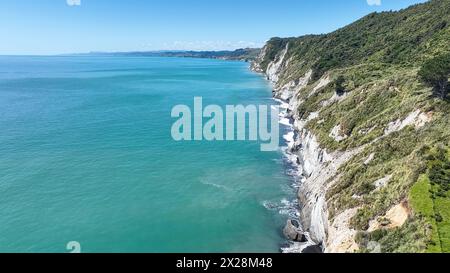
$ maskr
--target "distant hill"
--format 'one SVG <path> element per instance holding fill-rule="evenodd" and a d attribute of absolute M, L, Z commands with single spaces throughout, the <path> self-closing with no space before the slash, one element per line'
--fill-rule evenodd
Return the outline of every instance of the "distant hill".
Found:
<path fill-rule="evenodd" d="M 260 49 L 250 48 L 246 48 L 244 49 L 239 49 L 232 51 L 159 51 L 137 52 L 115 52 L 111 53 L 95 52 L 89 53 L 89 55 L 98 55 L 121 56 L 135 56 L 158 57 L 175 57 L 198 58 L 203 58 L 218 59 L 229 60 L 252 61 L 259 55 Z"/>

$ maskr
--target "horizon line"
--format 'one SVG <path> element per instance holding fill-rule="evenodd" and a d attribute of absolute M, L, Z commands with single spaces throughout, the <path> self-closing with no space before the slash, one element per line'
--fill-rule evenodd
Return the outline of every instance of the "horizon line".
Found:
<path fill-rule="evenodd" d="M 196 50 L 194 49 L 178 50 L 163 49 L 157 50 L 141 50 L 119 51 L 95 51 L 83 52 L 61 53 L 44 53 L 40 54 L 30 53 L 20 53 L 8 54 L 0 53 L 0 56 L 64 56 L 83 55 L 106 54 L 117 54 L 140 53 L 168 53 L 175 52 L 173 53 L 180 52 L 178 53 L 187 52 L 233 52 L 238 50 L 247 49 L 260 49 L 263 47 L 242 47 L 244 48 L 228 49 L 206 50 Z"/>

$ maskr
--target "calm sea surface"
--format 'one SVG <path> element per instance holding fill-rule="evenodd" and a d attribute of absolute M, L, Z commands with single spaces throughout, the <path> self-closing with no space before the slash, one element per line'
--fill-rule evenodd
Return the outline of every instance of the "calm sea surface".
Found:
<path fill-rule="evenodd" d="M 68 252 L 65 247 L 69 241 L 79 241 L 83 252 L 277 252 L 284 241 L 281 232 L 289 208 L 287 200 L 293 199 L 292 180 L 287 176 L 281 152 L 260 152 L 260 142 L 174 142 L 170 134 L 173 121 L 170 115 L 172 107 L 178 104 L 193 105 L 194 96 L 202 96 L 205 104 L 273 104 L 270 87 L 264 79 L 248 70 L 248 63 L 195 59 L 120 57 L 91 57 L 0 57 L 0 252 Z"/>

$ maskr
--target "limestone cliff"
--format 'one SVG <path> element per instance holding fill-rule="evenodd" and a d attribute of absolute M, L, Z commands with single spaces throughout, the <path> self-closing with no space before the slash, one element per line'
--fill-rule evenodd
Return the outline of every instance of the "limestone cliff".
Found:
<path fill-rule="evenodd" d="M 450 125 L 447 117 L 450 110 L 449 103 L 429 96 L 431 90 L 420 82 L 416 72 L 424 60 L 449 51 L 448 38 L 450 34 L 449 22 L 450 6 L 449 1 L 431 1 L 397 12 L 372 14 L 347 27 L 326 35 L 313 35 L 296 38 L 274 38 L 269 41 L 252 64 L 252 70 L 265 74 L 273 86 L 273 96 L 287 103 L 288 114 L 294 121 L 294 143 L 288 148 L 298 164 L 300 178 L 299 198 L 302 226 L 316 243 L 322 243 L 326 252 L 384 251 L 419 252 L 427 251 L 433 232 L 418 212 L 410 208 L 410 190 L 421 174 L 426 172 L 426 152 L 438 146 L 448 147 Z M 393 244 L 387 242 L 400 234 L 420 238 Z M 396 38 L 386 43 L 394 34 Z M 404 44 L 414 40 L 415 44 Z M 404 32 L 410 29 L 416 32 Z"/>

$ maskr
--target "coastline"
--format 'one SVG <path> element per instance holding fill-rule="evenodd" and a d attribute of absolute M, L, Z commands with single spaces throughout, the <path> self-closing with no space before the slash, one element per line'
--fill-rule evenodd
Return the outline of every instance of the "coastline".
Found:
<path fill-rule="evenodd" d="M 287 164 L 286 170 L 288 175 L 292 178 L 294 182 L 292 186 L 296 192 L 296 200 L 289 201 L 290 209 L 296 213 L 290 214 L 285 227 L 283 233 L 288 244 L 280 248 L 282 253 L 323 253 L 325 250 L 322 242 L 315 241 L 311 235 L 309 229 L 305 229 L 304 224 L 306 219 L 303 219 L 304 212 L 302 210 L 301 198 L 299 198 L 301 194 L 300 189 L 302 183 L 306 178 L 303 172 L 302 160 L 294 153 L 299 150 L 297 140 L 302 132 L 296 128 L 296 119 L 292 114 L 294 111 L 294 105 L 287 100 L 278 95 L 273 82 L 267 74 L 257 69 L 253 60 L 250 64 L 249 70 L 253 72 L 262 75 L 271 86 L 272 92 L 272 100 L 276 102 L 280 108 L 279 123 L 283 128 L 283 138 L 286 142 L 287 146 L 281 147 L 283 157 Z"/>
<path fill-rule="evenodd" d="M 285 159 L 288 163 L 291 171 L 287 174 L 292 177 L 294 181 L 293 187 L 297 190 L 297 194 L 299 194 L 301 182 L 306 178 L 302 174 L 302 168 L 298 156 L 292 152 L 295 147 L 295 140 L 297 137 L 299 132 L 295 128 L 295 121 L 290 114 L 292 109 L 287 101 L 274 97 L 273 100 L 280 104 L 280 118 L 279 123 L 287 129 L 287 133 L 283 137 L 288 146 L 282 147 L 282 152 Z M 312 252 L 314 253 L 323 251 L 322 247 L 315 242 L 311 237 L 308 231 L 303 228 L 301 223 L 303 222 L 301 215 L 302 215 L 299 203 L 300 200 L 295 200 L 298 202 L 291 202 L 291 204 L 296 204 L 296 206 L 291 208 L 297 210 L 296 217 L 290 217 L 283 232 L 289 243 L 288 247 L 281 248 L 282 253 L 307 253 Z"/>
<path fill-rule="evenodd" d="M 301 117 L 296 109 L 305 102 L 297 96 L 298 92 L 310 84 L 313 72 L 311 69 L 307 71 L 299 78 L 284 84 L 280 83 L 280 75 L 289 60 L 286 56 L 289 48 L 288 42 L 276 58 L 268 63 L 267 68 L 262 69 L 261 64 L 270 50 L 269 46 L 264 47 L 258 57 L 250 66 L 251 70 L 264 76 L 272 86 L 272 96 L 283 104 L 286 108 L 283 124 L 288 119 L 292 125 L 292 130 L 288 138 L 290 142 L 287 155 L 297 168 L 294 175 L 297 185 L 298 219 L 289 219 L 282 233 L 291 241 L 291 246 L 282 250 L 287 253 L 299 253 L 308 252 L 311 248 L 321 250 L 318 252 L 346 252 L 358 248 L 353 240 L 355 231 L 348 228 L 349 215 L 344 214 L 340 222 L 334 222 L 330 225 L 328 215 L 328 205 L 326 199 L 326 193 L 328 189 L 334 182 L 328 180 L 334 180 L 339 168 L 353 156 L 359 150 L 354 150 L 344 153 L 330 153 L 322 148 L 315 135 L 305 127 L 308 122 L 318 117 L 319 112 L 313 112 L 307 117 Z M 314 91 L 326 85 L 331 81 L 326 74 L 319 82 Z M 305 246 L 305 242 L 310 243 Z"/>

